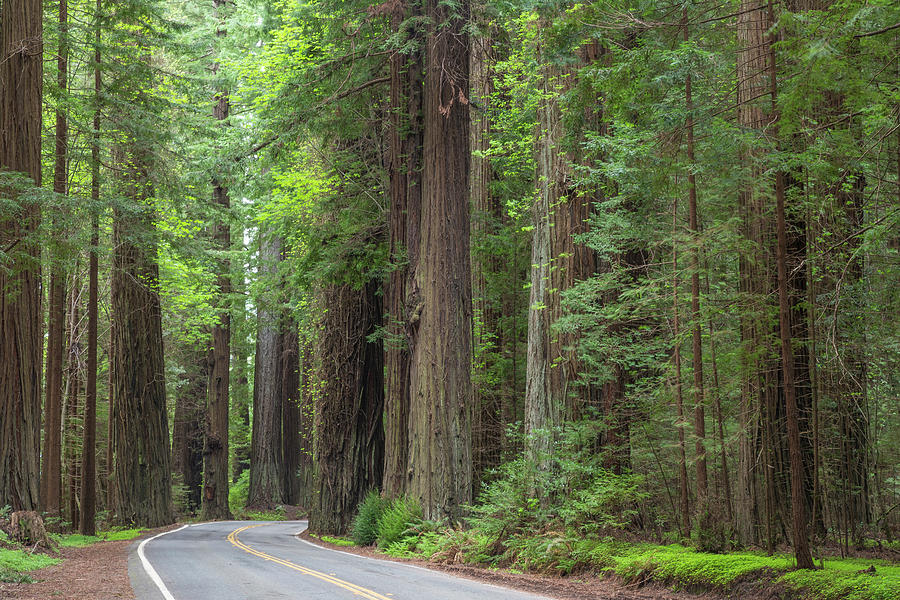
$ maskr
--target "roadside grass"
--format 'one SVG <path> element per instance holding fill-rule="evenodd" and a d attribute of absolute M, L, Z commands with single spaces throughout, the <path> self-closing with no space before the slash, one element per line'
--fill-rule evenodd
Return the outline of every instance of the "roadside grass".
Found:
<path fill-rule="evenodd" d="M 62 560 L 42 554 L 35 554 L 19 549 L 10 549 L 0 548 L 0 582 L 9 583 L 30 583 L 34 580 L 26 573 L 57 564 Z"/>
<path fill-rule="evenodd" d="M 318 535 L 310 534 L 310 536 L 333 545 L 344 547 L 348 547 L 357 545 L 353 540 L 345 537 L 334 536 L 324 535 Z"/>
<path fill-rule="evenodd" d="M 283 521 L 287 520 L 287 515 L 286 510 L 282 505 L 272 510 L 242 510 L 235 513 L 235 518 L 239 520 L 264 521 Z"/>
<path fill-rule="evenodd" d="M 53 539 L 59 543 L 60 547 L 85 547 L 103 541 L 120 541 L 134 539 L 143 533 L 146 529 L 114 529 L 112 530 L 104 531 L 94 536 L 88 536 L 80 534 L 50 534 Z"/>

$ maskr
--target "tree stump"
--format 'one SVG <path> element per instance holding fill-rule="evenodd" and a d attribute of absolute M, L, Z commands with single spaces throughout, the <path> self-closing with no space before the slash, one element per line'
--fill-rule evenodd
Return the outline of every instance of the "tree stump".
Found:
<path fill-rule="evenodd" d="M 47 533 L 41 516 L 36 511 L 18 511 L 12 513 L 10 520 L 11 537 L 16 541 L 24 545 L 35 545 L 50 550 L 54 549 L 55 545 Z"/>

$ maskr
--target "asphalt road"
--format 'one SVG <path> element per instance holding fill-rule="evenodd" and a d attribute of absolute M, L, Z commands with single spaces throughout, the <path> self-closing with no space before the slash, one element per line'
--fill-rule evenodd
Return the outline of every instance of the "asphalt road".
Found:
<path fill-rule="evenodd" d="M 488 599 L 505 600 L 538 600 L 542 597 L 457 577 L 406 564 L 363 557 L 318 547 L 295 536 L 306 528 L 306 521 L 277 522 L 228 521 L 196 524 L 139 542 L 132 546 L 129 558 L 129 574 L 137 600 L 263 600 L 288 599 L 449 600 Z"/>

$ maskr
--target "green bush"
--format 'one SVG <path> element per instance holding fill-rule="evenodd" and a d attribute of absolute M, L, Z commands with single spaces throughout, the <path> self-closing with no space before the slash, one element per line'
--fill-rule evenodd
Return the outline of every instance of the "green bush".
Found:
<path fill-rule="evenodd" d="M 229 507 L 232 513 L 239 513 L 246 505 L 248 499 L 249 489 L 249 470 L 245 469 L 241 474 L 236 482 L 231 485 L 229 491 L 229 500 L 228 498 Z"/>
<path fill-rule="evenodd" d="M 390 502 L 382 497 L 377 490 L 371 490 L 360 503 L 357 515 L 354 519 L 352 524 L 351 537 L 356 544 L 362 546 L 372 545 L 376 540 L 378 533 L 378 521 L 388 506 Z"/>
<path fill-rule="evenodd" d="M 416 502 L 403 496 L 392 501 L 389 506 L 382 513 L 377 521 L 377 544 L 379 548 L 386 549 L 403 538 L 405 533 L 409 537 L 415 536 L 417 533 L 408 531 L 422 520 L 422 509 Z"/>

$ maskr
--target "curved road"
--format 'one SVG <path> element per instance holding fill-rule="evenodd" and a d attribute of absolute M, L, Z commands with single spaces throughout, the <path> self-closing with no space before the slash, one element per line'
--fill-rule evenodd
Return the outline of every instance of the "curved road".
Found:
<path fill-rule="evenodd" d="M 480 599 L 513 600 L 538 600 L 542 597 L 457 577 L 406 564 L 363 557 L 318 547 L 295 536 L 306 529 L 306 521 L 276 522 L 229 521 L 195 524 L 133 544 L 129 558 L 129 574 L 137 600 L 269 600 L 280 599 L 457 600 Z"/>

